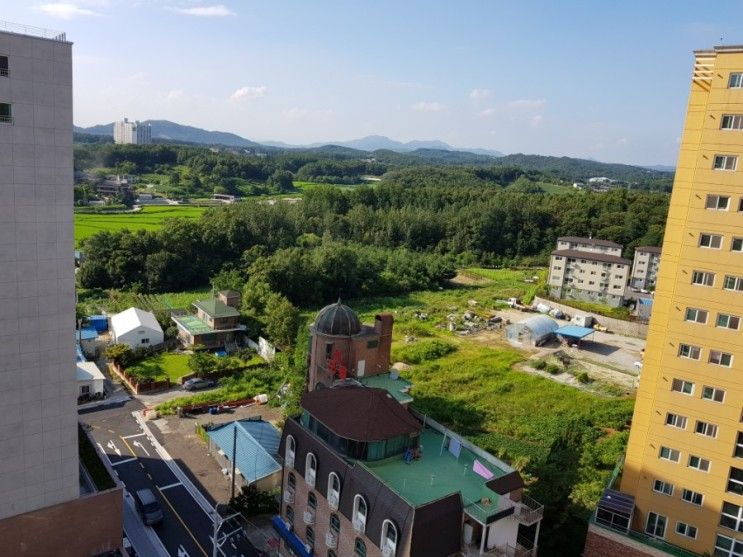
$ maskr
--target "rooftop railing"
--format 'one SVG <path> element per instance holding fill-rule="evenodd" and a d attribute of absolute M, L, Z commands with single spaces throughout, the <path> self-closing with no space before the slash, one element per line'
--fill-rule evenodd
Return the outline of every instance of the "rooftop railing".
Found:
<path fill-rule="evenodd" d="M 0 31 L 24 35 L 46 39 L 62 42 L 67 42 L 66 33 L 58 31 L 9 22 L 0 20 Z"/>

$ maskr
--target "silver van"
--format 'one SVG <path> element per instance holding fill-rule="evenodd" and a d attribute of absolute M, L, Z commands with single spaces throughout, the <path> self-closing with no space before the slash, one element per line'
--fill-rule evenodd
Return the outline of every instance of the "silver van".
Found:
<path fill-rule="evenodd" d="M 142 489 L 135 492 L 134 497 L 138 511 L 142 517 L 143 521 L 146 525 L 153 525 L 162 521 L 163 515 L 161 504 L 150 489 Z"/>

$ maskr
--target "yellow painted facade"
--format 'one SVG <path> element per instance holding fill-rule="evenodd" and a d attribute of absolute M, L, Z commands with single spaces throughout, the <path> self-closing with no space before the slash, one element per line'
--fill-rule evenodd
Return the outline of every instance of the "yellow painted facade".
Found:
<path fill-rule="evenodd" d="M 743 47 L 723 47 L 696 52 L 692 84 L 660 262 L 658 279 L 643 366 L 620 489 L 635 496 L 636 508 L 632 529 L 647 532 L 650 512 L 666 518 L 661 537 L 668 543 L 699 553 L 714 555 L 743 555 L 743 490 L 728 482 L 732 469 L 743 471 L 743 447 L 736 453 L 739 432 L 743 432 L 743 322 L 738 323 L 738 330 L 718 326 L 718 322 L 735 324 L 734 316 L 743 319 L 743 239 L 740 248 L 734 239 L 743 237 L 743 75 L 739 80 L 730 74 L 743 73 Z M 721 513 L 724 501 L 740 507 L 740 521 L 728 519 L 721 526 Z M 740 553 L 719 548 L 720 534 L 729 540 L 740 540 Z M 696 271 L 715 274 L 711 285 L 693 284 Z M 709 471 L 701 471 L 689 466 L 691 456 L 709 460 Z M 673 493 L 665 494 L 654 491 L 656 479 L 673 485 Z M 696 538 L 677 533 L 678 521 L 696 529 Z M 663 447 L 678 452 L 678 463 L 660 458 Z M 699 349 L 698 359 L 682 357 L 683 345 Z M 732 355 L 730 367 L 710 362 L 721 358 L 715 351 Z M 733 159 L 717 159 L 718 166 L 727 163 L 729 169 L 714 169 L 718 155 L 738 157 L 733 170 Z M 697 495 L 686 494 L 692 501 L 683 500 L 684 489 L 702 495 L 701 506 Z M 739 129 L 722 129 L 724 116 L 742 115 L 740 119 L 725 118 L 725 124 Z M 709 282 L 713 277 L 696 275 L 696 280 Z M 725 277 L 741 277 L 739 282 Z M 698 354 L 689 347 L 691 357 Z M 704 387 L 718 389 L 715 394 Z M 666 424 L 675 422 L 685 428 Z"/>

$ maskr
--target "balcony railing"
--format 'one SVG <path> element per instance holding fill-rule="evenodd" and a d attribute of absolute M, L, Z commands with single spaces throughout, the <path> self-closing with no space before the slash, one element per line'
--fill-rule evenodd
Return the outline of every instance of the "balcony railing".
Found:
<path fill-rule="evenodd" d="M 0 77 L 9 77 L 10 73 L 10 72 L 8 68 L 1 68 L 0 66 Z"/>
<path fill-rule="evenodd" d="M 338 540 L 338 539 L 337 535 L 331 532 L 327 532 L 325 538 L 325 542 L 327 547 L 331 549 L 333 549 L 337 548 Z"/>
<path fill-rule="evenodd" d="M 0 123 L 14 124 L 13 123 L 13 117 L 8 115 L 0 115 Z"/>
<path fill-rule="evenodd" d="M 316 514 L 314 510 L 309 509 L 304 511 L 303 516 L 303 520 L 305 524 L 310 525 L 315 524 L 316 520 Z"/>
<path fill-rule="evenodd" d="M 544 507 L 538 502 L 526 495 L 522 495 L 521 501 L 515 503 L 514 508 L 514 513 L 511 518 L 527 526 L 530 526 L 543 519 L 543 515 Z"/>
<path fill-rule="evenodd" d="M 0 21 L 0 31 L 2 31 L 52 40 L 63 42 L 67 42 L 65 33 L 63 32 L 25 25 L 4 21 Z"/>
<path fill-rule="evenodd" d="M 591 523 L 601 528 L 614 533 L 615 535 L 628 537 L 648 546 L 664 552 L 675 557 L 697 557 L 698 554 L 686 550 L 644 533 L 631 530 L 627 533 L 622 532 L 607 525 L 597 521 L 594 514 L 591 519 Z"/>

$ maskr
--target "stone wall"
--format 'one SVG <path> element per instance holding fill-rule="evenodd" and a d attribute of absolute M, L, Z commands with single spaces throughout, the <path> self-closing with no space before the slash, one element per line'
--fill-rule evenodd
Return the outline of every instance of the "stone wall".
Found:
<path fill-rule="evenodd" d="M 609 331 L 624 335 L 645 339 L 647 337 L 648 325 L 643 323 L 622 320 L 603 316 L 575 308 L 543 298 L 535 297 L 533 305 L 542 303 L 554 308 L 558 308 L 565 313 L 571 316 L 580 315 L 591 315 L 601 325 L 607 327 Z"/>

